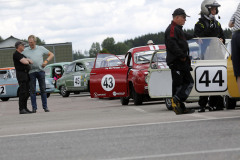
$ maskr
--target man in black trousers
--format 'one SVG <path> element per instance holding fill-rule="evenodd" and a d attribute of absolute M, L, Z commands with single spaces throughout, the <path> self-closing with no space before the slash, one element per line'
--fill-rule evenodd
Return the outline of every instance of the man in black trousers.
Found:
<path fill-rule="evenodd" d="M 185 23 L 187 15 L 186 14 L 184 10 L 180 8 L 177 8 L 173 13 L 173 19 L 171 23 L 168 27 L 165 32 L 165 43 L 167 51 L 167 56 L 166 60 L 167 64 L 171 70 L 172 78 L 172 100 L 171 98 L 173 110 L 177 114 L 183 114 L 192 113 L 196 110 L 186 108 L 184 103 L 183 103 L 188 97 L 193 87 L 194 82 L 190 72 L 191 68 L 191 62 L 189 56 L 189 49 L 187 41 L 188 40 L 193 38 L 193 36 L 183 32 L 182 28 Z"/>
<path fill-rule="evenodd" d="M 16 71 L 16 75 L 19 85 L 19 114 L 26 114 L 33 113 L 27 109 L 27 101 L 30 95 L 29 92 L 29 75 L 28 73 L 30 69 L 29 63 L 30 65 L 32 62 L 31 60 L 27 58 L 22 54 L 21 53 L 24 49 L 24 43 L 21 41 L 17 41 L 15 44 L 16 50 L 13 55 L 14 66 L 15 66 Z"/>

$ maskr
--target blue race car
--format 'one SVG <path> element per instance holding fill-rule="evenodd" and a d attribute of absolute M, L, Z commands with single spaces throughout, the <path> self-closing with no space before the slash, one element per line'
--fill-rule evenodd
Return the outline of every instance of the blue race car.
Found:
<path fill-rule="evenodd" d="M 10 97 L 11 98 L 18 97 L 18 89 L 19 87 L 18 82 L 16 78 L 16 71 L 14 67 L 8 67 L 4 68 L 0 68 L 0 99 L 3 101 L 8 101 Z M 47 97 L 51 96 L 50 95 L 50 93 L 54 92 L 54 88 L 55 90 L 53 83 L 54 82 L 53 78 L 47 78 L 45 79 L 46 87 Z M 39 95 L 40 92 L 39 86 L 38 84 L 38 80 L 36 83 L 36 90 Z"/>

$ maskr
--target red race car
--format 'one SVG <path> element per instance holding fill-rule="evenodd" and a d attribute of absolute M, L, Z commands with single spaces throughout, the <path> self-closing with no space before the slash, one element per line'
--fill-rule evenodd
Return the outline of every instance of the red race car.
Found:
<path fill-rule="evenodd" d="M 120 60 L 117 56 L 111 54 L 103 53 L 99 53 L 96 58 L 94 66 L 90 74 L 90 93 L 92 98 L 118 97 L 121 97 L 121 101 L 122 105 L 128 105 L 130 97 L 134 100 L 134 105 L 141 105 L 144 100 L 149 97 L 148 90 L 148 86 L 146 82 L 146 77 L 148 74 L 148 69 L 150 61 L 154 52 L 157 51 L 161 51 L 165 52 L 165 45 L 150 45 L 146 46 L 136 47 L 129 50 L 125 56 L 124 62 Z"/>

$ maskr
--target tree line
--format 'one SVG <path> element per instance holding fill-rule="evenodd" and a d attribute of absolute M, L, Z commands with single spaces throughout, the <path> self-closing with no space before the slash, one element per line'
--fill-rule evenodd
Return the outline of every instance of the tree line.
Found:
<path fill-rule="evenodd" d="M 81 52 L 83 51 L 73 51 L 73 55 L 74 59 L 79 59 L 87 57 L 97 57 L 95 56 L 99 53 L 109 53 L 117 55 L 121 55 L 126 54 L 128 50 L 134 47 L 146 45 L 148 40 L 154 40 L 152 41 L 156 44 L 164 44 L 164 32 L 160 32 L 156 33 L 151 33 L 137 37 L 136 37 L 133 39 L 126 40 L 123 42 L 118 42 L 116 43 L 113 37 L 108 37 L 102 41 L 101 46 L 99 42 L 93 42 L 89 50 L 90 51 L 84 51 L 84 53 Z M 230 39 L 232 35 L 232 33 L 230 29 L 223 30 L 226 39 Z M 183 31 L 191 34 L 195 33 L 193 29 L 188 29 Z"/>

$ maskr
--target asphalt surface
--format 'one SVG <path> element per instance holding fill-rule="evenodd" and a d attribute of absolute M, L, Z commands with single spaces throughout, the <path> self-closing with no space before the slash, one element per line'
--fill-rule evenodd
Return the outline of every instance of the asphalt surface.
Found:
<path fill-rule="evenodd" d="M 121 106 L 119 99 L 110 100 L 108 99 L 91 99 L 87 93 L 76 95 L 71 95 L 67 98 L 62 98 L 59 94 L 51 95 L 48 101 L 48 105 L 51 112 L 45 113 L 41 107 L 40 97 L 36 98 L 39 106 L 36 114 L 19 115 L 18 110 L 18 98 L 11 99 L 7 102 L 0 102 L 0 160 L 40 160 L 44 159 L 49 160 L 150 160 L 218 160 L 235 160 L 240 159 L 240 109 L 200 113 L 196 112 L 192 114 L 182 115 L 175 115 L 172 111 L 168 111 L 162 101 L 148 102 L 140 106 L 134 106 L 132 102 L 127 106 Z M 187 107 L 198 109 L 197 103 L 188 103 Z M 30 99 L 28 103 L 30 109 Z"/>

